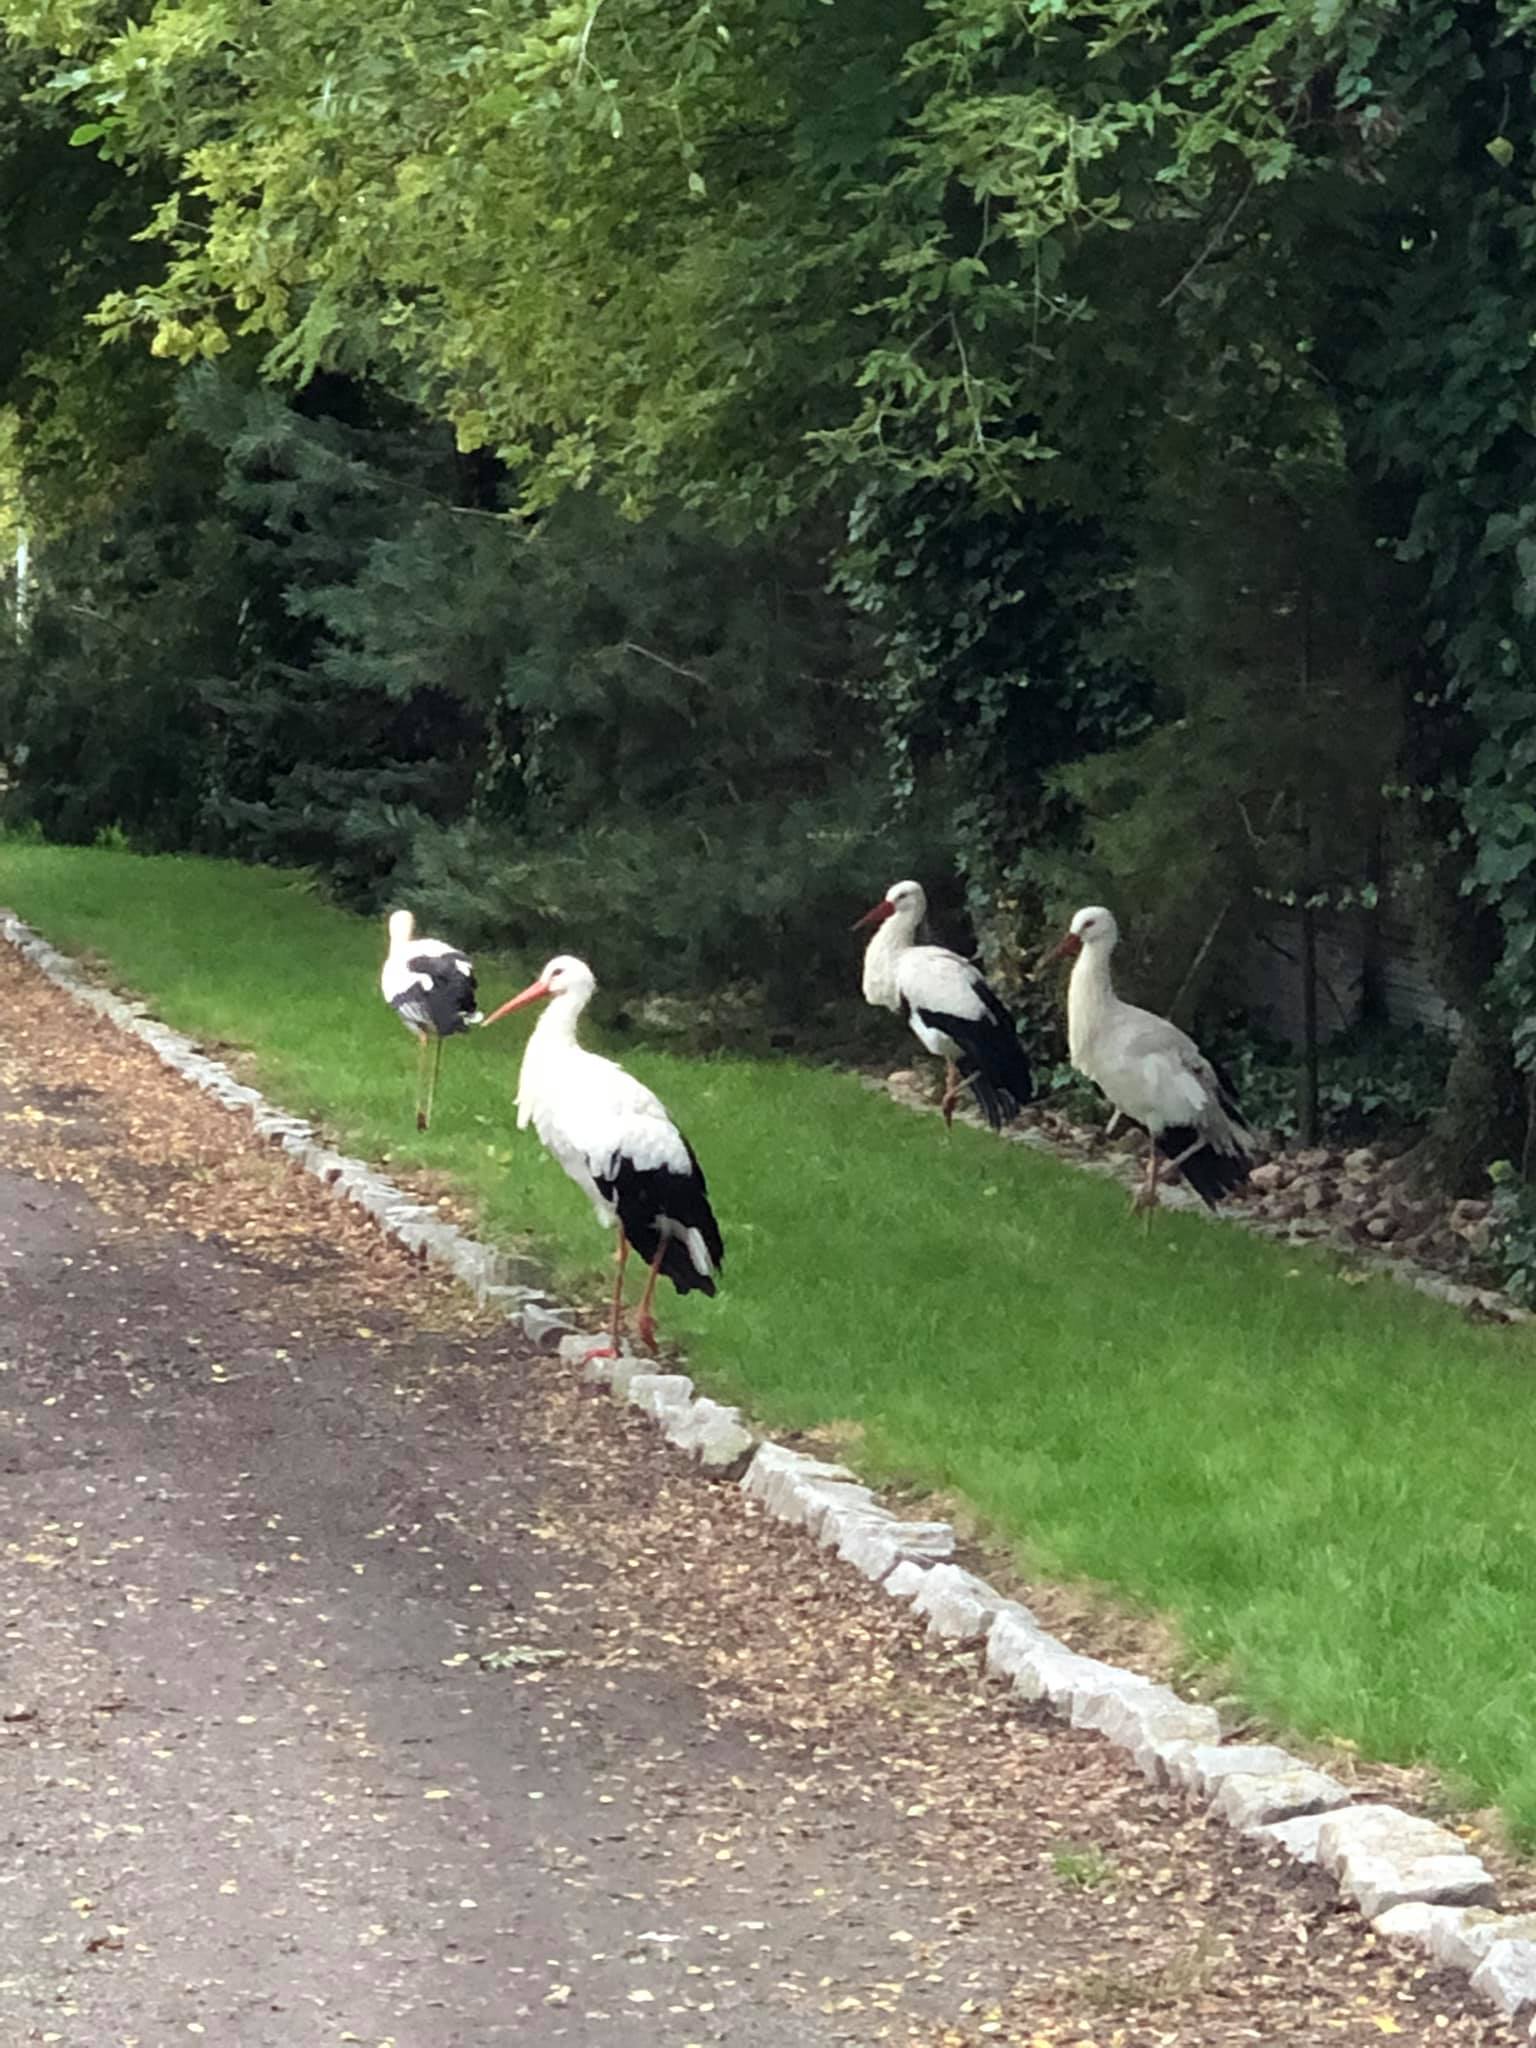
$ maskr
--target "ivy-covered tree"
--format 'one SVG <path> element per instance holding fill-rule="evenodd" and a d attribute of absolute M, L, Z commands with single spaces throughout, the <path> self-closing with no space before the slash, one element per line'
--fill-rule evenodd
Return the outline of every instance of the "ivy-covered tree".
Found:
<path fill-rule="evenodd" d="M 1455 991 L 1469 1022 L 1455 1118 L 1487 1148 L 1498 1044 L 1536 1010 L 1536 828 L 1521 790 L 1531 731 L 1529 352 L 1533 24 L 1518 0 L 1341 5 L 1335 0 L 1076 0 L 999 10 L 990 1 L 637 1 L 426 3 L 405 17 L 338 0 L 279 10 L 252 0 L 158 0 L 126 17 L 114 0 L 13 0 L 12 31 L 40 53 L 84 150 L 166 184 L 140 273 L 103 305 L 105 332 L 146 335 L 172 359 L 259 345 L 273 376 L 364 370 L 454 422 L 464 447 L 491 449 L 533 510 L 592 489 L 632 514 L 683 506 L 713 529 L 807 535 L 889 641 L 887 664 L 867 685 L 895 764 L 948 771 L 977 805 L 958 832 L 977 877 L 1037 868 L 1037 839 L 1091 795 L 1092 775 L 1049 780 L 1067 755 L 1125 739 L 1138 716 L 1193 710 L 1194 741 L 1247 789 L 1272 788 L 1265 744 L 1308 723 L 1279 709 L 1240 740 L 1213 715 L 1266 669 L 1264 637 L 1180 673 L 1172 635 L 1112 642 L 1128 582 L 1143 594 L 1187 556 L 1166 508 L 1278 504 L 1299 475 L 1354 522 L 1345 558 L 1396 552 L 1405 580 L 1362 583 L 1360 727 L 1374 743 L 1380 690 L 1420 709 L 1409 768 L 1465 839 L 1430 863 L 1441 899 L 1469 884 L 1493 910 L 1498 972 Z M 1298 811 L 1266 857 L 1303 887 L 1339 864 Z M 1371 808 L 1376 745 L 1331 750 L 1329 811 Z M 971 618 L 947 585 L 995 558 L 1002 572 Z M 1417 641 L 1388 676 L 1383 650 Z"/>

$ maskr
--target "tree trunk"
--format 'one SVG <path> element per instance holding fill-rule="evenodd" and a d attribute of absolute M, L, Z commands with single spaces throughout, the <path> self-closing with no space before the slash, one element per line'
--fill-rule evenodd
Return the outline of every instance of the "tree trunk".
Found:
<path fill-rule="evenodd" d="M 1424 1138 L 1394 1165 L 1391 1177 L 1411 1194 L 1488 1195 L 1488 1166 L 1497 1158 L 1519 1158 L 1523 1147 L 1524 1109 L 1504 1027 L 1488 1028 L 1487 1020 L 1475 1011 L 1463 1016 L 1463 1029 L 1447 1079 L 1443 1103 Z"/>
<path fill-rule="evenodd" d="M 1488 994 L 1502 952 L 1502 929 L 1495 913 L 1461 893 L 1462 865 L 1447 843 L 1454 816 L 1450 804 L 1418 806 L 1418 843 L 1407 850 L 1418 857 L 1419 874 L 1404 890 L 1437 991 L 1460 1015 L 1461 1029 L 1441 1105 L 1422 1141 L 1400 1159 L 1392 1172 L 1413 1193 L 1487 1195 L 1487 1167 L 1499 1157 L 1519 1161 L 1524 1155 L 1527 1125 L 1524 1091 L 1513 1056 L 1509 1018 Z"/>
<path fill-rule="evenodd" d="M 1318 1145 L 1320 1124 L 1319 1095 L 1319 1035 L 1317 1003 L 1316 914 L 1310 902 L 1304 902 L 1300 912 L 1303 1031 L 1302 1059 L 1298 1073 L 1298 1134 L 1303 1146 L 1312 1147 Z"/>

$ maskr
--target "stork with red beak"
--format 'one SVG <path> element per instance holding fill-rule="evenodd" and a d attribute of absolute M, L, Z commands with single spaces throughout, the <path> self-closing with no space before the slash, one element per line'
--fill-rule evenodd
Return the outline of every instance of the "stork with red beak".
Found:
<path fill-rule="evenodd" d="M 620 1354 L 625 1266 L 632 1246 L 648 1264 L 648 1275 L 636 1315 L 637 1332 L 645 1349 L 655 1352 L 655 1325 L 652 1303 L 659 1275 L 665 1274 L 679 1293 L 698 1291 L 713 1297 L 724 1258 L 723 1241 L 697 1157 L 655 1094 L 615 1063 L 580 1046 L 576 1027 L 597 986 L 591 968 L 573 956 L 556 956 L 532 984 L 491 1013 L 485 1024 L 537 1001 L 549 1000 L 525 1048 L 518 1081 L 517 1126 L 521 1130 L 532 1124 L 543 1145 L 590 1200 L 602 1226 L 619 1228 L 609 1338 L 614 1357 Z"/>
<path fill-rule="evenodd" d="M 951 1123 L 963 1084 L 968 1081 L 989 1124 L 997 1131 L 1033 1098 L 1034 1080 L 1013 1019 L 975 965 L 944 947 L 916 944 L 916 934 L 926 913 L 926 896 L 918 882 L 898 881 L 854 926 L 854 930 L 875 927 L 863 959 L 862 990 L 867 1003 L 900 1012 L 925 1049 L 946 1061 L 946 1085 L 941 1107 L 947 1127 Z"/>
<path fill-rule="evenodd" d="M 1068 994 L 1069 1055 L 1073 1066 L 1097 1085 L 1118 1113 L 1146 1128 L 1150 1138 L 1147 1177 L 1132 1206 L 1150 1208 L 1156 1205 L 1160 1162 L 1176 1167 L 1209 1208 L 1246 1184 L 1252 1161 L 1252 1135 L 1230 1086 L 1190 1038 L 1169 1020 L 1123 1001 L 1114 990 L 1109 961 L 1120 934 L 1114 916 L 1100 905 L 1078 910 L 1067 933 L 1045 958 L 1073 958 Z"/>

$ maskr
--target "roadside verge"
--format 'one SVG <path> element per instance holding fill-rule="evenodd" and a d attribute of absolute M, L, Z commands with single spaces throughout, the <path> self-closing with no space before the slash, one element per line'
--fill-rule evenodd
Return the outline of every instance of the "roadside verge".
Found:
<path fill-rule="evenodd" d="M 526 1262 L 511 1261 L 418 1202 L 370 1167 L 327 1146 L 311 1124 L 287 1114 L 140 1005 L 101 987 L 18 918 L 3 914 L 0 934 L 57 988 L 150 1047 L 164 1064 L 252 1123 L 259 1134 L 418 1257 L 449 1273 L 485 1304 L 519 1319 L 528 1338 L 584 1363 L 587 1378 L 651 1416 L 674 1446 L 741 1488 L 766 1513 L 803 1527 L 812 1539 L 907 1605 L 932 1636 L 976 1647 L 988 1671 L 1026 1700 L 1044 1702 L 1077 1727 L 1095 1731 L 1129 1754 L 1146 1776 L 1206 1805 L 1213 1819 L 1326 1872 L 1382 1935 L 1470 1976 L 1473 1990 L 1510 2017 L 1536 2014 L 1536 1916 L 1501 1914 L 1492 1876 L 1456 1833 L 1388 1804 L 1356 1801 L 1347 1787 L 1274 1745 L 1224 1742 L 1217 1713 L 1139 1675 L 1073 1651 L 1043 1628 L 1032 1611 L 951 1562 L 955 1533 L 945 1522 L 912 1522 L 890 1511 L 848 1469 L 758 1439 L 735 1409 L 696 1395 L 687 1375 L 651 1372 L 641 1360 L 590 1358 L 601 1340 L 583 1336 Z"/>

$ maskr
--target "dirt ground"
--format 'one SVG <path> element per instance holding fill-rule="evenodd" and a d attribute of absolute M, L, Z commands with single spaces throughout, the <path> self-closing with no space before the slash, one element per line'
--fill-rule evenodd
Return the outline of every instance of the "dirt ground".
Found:
<path fill-rule="evenodd" d="M 792 2048 L 871 2042 L 1088 2048 L 1511 2039 L 1454 1978 L 1431 1975 L 1385 1949 L 1322 1881 L 1268 1858 L 1148 1787 L 1098 1738 L 1066 1730 L 979 1679 L 975 1654 L 932 1649 L 885 1597 L 668 1451 L 654 1432 L 488 1322 L 139 1048 L 77 1011 L 0 946 L 0 1821 L 0 2047 L 161 2048 L 199 2038 L 230 2048 L 454 2048 L 526 2041 Z"/>

